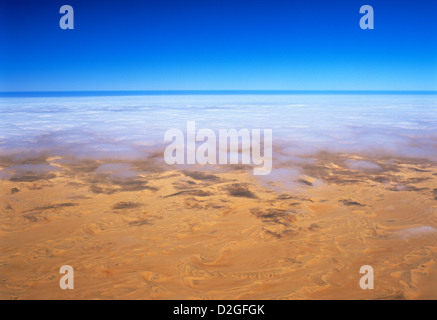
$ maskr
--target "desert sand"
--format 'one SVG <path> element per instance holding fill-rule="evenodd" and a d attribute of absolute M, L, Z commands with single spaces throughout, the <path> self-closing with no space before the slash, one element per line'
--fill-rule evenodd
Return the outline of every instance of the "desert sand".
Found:
<path fill-rule="evenodd" d="M 220 168 L 188 167 L 165 167 L 152 157 L 143 161 L 93 160 L 38 156 L 34 159 L 2 158 L 0 164 L 3 174 L 1 181 L 0 270 L 0 299 L 437 299 L 437 164 L 423 159 L 384 159 L 355 154 L 336 154 L 320 153 L 314 162 L 302 166 L 303 170 L 287 184 L 253 176 L 248 168 L 234 165 Z M 376 273 L 374 290 L 362 290 L 359 285 L 361 265 L 371 265 Z M 59 267 L 70 264 L 74 269 L 74 290 L 61 290 Z"/>

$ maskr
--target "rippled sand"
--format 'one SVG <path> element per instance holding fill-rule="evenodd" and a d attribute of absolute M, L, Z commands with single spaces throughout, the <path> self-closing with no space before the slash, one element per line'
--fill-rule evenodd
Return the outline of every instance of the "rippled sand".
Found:
<path fill-rule="evenodd" d="M 369 159 L 355 155 L 321 153 L 314 163 L 306 164 L 298 175 L 288 178 L 285 171 L 277 181 L 254 177 L 247 168 L 232 166 L 220 169 L 195 167 L 179 168 L 163 168 L 151 159 L 126 163 L 93 160 L 76 160 L 56 157 L 22 160 L 4 158 L 0 163 L 3 174 L 1 184 L 0 265 L 0 299 L 412 299 L 437 298 L 437 164 L 417 159 Z M 65 264 L 73 266 L 75 273 L 74 290 L 61 290 L 59 268 Z M 375 272 L 375 289 L 360 290 L 361 265 L 372 265 Z"/>

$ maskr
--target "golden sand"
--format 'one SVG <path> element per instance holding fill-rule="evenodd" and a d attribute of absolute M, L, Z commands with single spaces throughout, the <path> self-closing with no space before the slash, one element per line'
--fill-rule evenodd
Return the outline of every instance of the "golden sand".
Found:
<path fill-rule="evenodd" d="M 147 161 L 128 164 L 140 174 L 130 177 L 105 176 L 94 172 L 104 162 L 96 160 L 70 161 L 58 157 L 41 160 L 60 169 L 49 173 L 19 175 L 1 180 L 0 269 L 0 299 L 418 299 L 437 299 L 437 165 L 423 160 L 399 159 L 372 159 L 382 170 L 350 170 L 344 162 L 357 156 L 320 154 L 315 163 L 307 165 L 295 185 L 284 188 L 251 175 L 251 170 L 235 167 L 219 170 L 192 167 L 183 169 L 154 167 Z M 361 265 L 371 265 L 376 273 L 374 290 L 362 290 L 359 285 Z M 70 264 L 74 269 L 74 290 L 60 290 L 59 267 Z M 5 159 L 0 167 L 7 168 L 15 164 Z"/>

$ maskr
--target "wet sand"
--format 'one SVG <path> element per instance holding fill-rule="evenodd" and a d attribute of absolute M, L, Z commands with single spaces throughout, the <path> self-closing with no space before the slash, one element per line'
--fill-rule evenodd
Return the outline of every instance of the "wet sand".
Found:
<path fill-rule="evenodd" d="M 314 161 L 303 165 L 297 177 L 282 176 L 283 182 L 254 177 L 247 168 L 236 166 L 218 169 L 192 166 L 184 168 L 164 167 L 152 157 L 143 161 L 122 162 L 115 160 L 82 160 L 43 156 L 33 159 L 1 158 L 0 165 L 2 172 L 0 202 L 0 299 L 437 299 L 437 164 L 419 159 L 371 159 L 362 155 L 320 153 Z M 375 273 L 375 289 L 363 291 L 359 285 L 361 265 L 372 265 Z M 74 290 L 61 290 L 59 268 L 65 264 L 73 266 L 75 273 Z"/>

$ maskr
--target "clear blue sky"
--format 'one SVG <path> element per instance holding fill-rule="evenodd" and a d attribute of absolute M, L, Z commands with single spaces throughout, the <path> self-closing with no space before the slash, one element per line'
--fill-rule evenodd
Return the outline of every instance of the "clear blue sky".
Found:
<path fill-rule="evenodd" d="M 437 90 L 437 0 L 371 0 L 320 1 L 316 0 L 282 1 L 203 0 L 199 1 L 177 0 L 134 1 L 64 0 L 60 1 L 28 0 L 2 0 L 0 6 L 0 91 L 139 90 Z M 365 4 L 373 5 L 375 13 L 375 30 L 360 30 L 360 7 Z M 61 30 L 59 8 L 65 4 L 73 6 L 75 13 L 75 30 Z"/>

